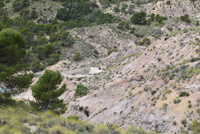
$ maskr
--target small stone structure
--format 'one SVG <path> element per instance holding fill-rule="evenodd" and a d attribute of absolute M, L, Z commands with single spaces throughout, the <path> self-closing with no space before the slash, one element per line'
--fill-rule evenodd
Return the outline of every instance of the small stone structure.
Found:
<path fill-rule="evenodd" d="M 85 77 L 89 77 L 95 74 L 103 72 L 104 71 L 97 69 L 99 68 L 93 67 L 85 67 L 87 68 L 75 69 L 77 70 L 72 70 L 61 72 L 63 76 L 64 75 L 65 77 L 72 78 L 78 78 Z"/>

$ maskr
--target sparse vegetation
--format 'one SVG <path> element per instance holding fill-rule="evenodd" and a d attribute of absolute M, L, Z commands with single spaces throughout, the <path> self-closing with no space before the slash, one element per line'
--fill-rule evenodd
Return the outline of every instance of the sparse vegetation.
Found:
<path fill-rule="evenodd" d="M 81 133 L 94 134 L 106 134 L 104 133 L 109 132 L 112 134 L 115 132 L 126 134 L 134 132 L 147 134 L 146 133 L 146 132 L 140 128 L 139 128 L 132 126 L 128 127 L 124 132 L 118 126 L 114 125 L 109 125 L 101 124 L 95 125 L 79 120 L 79 117 L 75 116 L 70 116 L 66 118 L 65 118 L 54 113 L 50 111 L 41 112 L 35 111 L 28 105 L 22 101 L 18 101 L 20 102 L 16 102 L 14 105 L 8 106 L 0 106 L 0 122 L 1 126 L 0 129 L 0 133 L 5 133 L 9 134 L 18 133 L 22 134 L 33 133 L 44 133 L 42 132 L 49 133 L 71 134 Z M 34 129 L 31 128 L 36 128 Z"/>
<path fill-rule="evenodd" d="M 111 53 L 119 51 L 116 49 L 111 49 L 107 51 L 107 52 L 108 57 Z"/>
<path fill-rule="evenodd" d="M 171 80 L 175 79 L 177 83 L 183 80 L 183 81 L 189 79 L 190 79 L 194 76 L 198 75 L 200 73 L 200 69 L 198 68 L 189 67 L 189 66 L 185 64 L 182 64 L 178 65 L 168 65 L 164 68 L 162 70 L 158 70 L 157 73 L 158 75 L 163 77 L 163 79 L 168 80 L 166 79 Z"/>

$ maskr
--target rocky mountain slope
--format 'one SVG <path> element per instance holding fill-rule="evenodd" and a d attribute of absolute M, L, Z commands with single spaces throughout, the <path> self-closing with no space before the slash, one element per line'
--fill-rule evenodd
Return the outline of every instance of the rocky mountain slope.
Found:
<path fill-rule="evenodd" d="M 134 1 L 124 1 L 120 3 L 120 6 L 125 3 L 130 7 L 130 5 L 135 5 L 134 11 L 144 10 L 149 15 L 153 13 L 169 18 L 162 25 L 154 24 L 147 26 L 142 26 L 134 25 L 143 37 L 132 34 L 127 30 L 121 30 L 117 28 L 118 24 L 114 23 L 95 26 L 71 29 L 70 33 L 75 40 L 75 45 L 71 48 L 62 48 L 62 54 L 61 61 L 54 65 L 46 68 L 62 72 L 87 67 L 96 67 L 104 71 L 88 77 L 81 77 L 69 78 L 65 76 L 63 83 L 67 85 L 67 90 L 60 98 L 64 99 L 66 103 L 67 109 L 63 116 L 68 116 L 77 115 L 83 120 L 94 123 L 116 124 L 123 128 L 132 124 L 138 126 L 142 126 L 143 129 L 155 131 L 162 134 L 182 133 L 186 132 L 191 133 L 189 125 L 193 120 L 200 121 L 199 113 L 200 103 L 200 37 L 200 27 L 196 23 L 199 18 L 199 10 L 200 2 L 189 0 L 172 0 L 154 1 L 150 2 L 145 0 L 140 2 Z M 100 0 L 97 3 L 103 12 L 112 14 L 119 17 L 125 21 L 129 20 L 132 15 L 130 12 L 126 14 L 121 12 L 117 13 L 113 11 L 116 4 L 112 4 L 108 7 L 104 7 Z M 88 87 L 89 91 L 87 95 L 80 97 L 75 97 L 74 95 L 77 84 L 82 84 Z M 80 52 L 83 58 L 82 61 L 76 62 L 72 60 L 73 55 L 76 51 Z M 191 23 L 183 22 L 178 18 L 186 14 L 190 16 Z M 139 42 L 145 38 L 151 39 L 151 44 L 147 46 L 140 45 Z M 27 92 L 16 98 L 32 98 L 30 88 Z M 112 48 L 117 50 L 109 55 L 107 54 Z M 41 74 L 41 71 L 35 78 L 34 84 Z"/>
<path fill-rule="evenodd" d="M 81 83 L 89 87 L 91 92 L 86 96 L 72 100 L 75 86 L 71 86 L 71 87 L 62 98 L 68 102 L 68 109 L 65 114 L 65 116 L 74 115 L 78 115 L 83 119 L 94 123 L 98 123 L 102 122 L 107 123 L 115 123 L 123 127 L 124 127 L 130 124 L 140 125 L 147 129 L 156 130 L 157 132 L 166 133 L 178 132 L 180 127 L 182 127 L 181 121 L 186 118 L 187 120 L 199 119 L 196 109 L 198 108 L 199 90 L 200 86 L 199 82 L 199 61 L 193 61 L 192 58 L 198 57 L 198 53 L 196 52 L 199 48 L 197 39 L 199 38 L 198 32 L 198 28 L 187 31 L 187 33 L 180 31 L 175 35 L 164 36 L 152 43 L 149 47 L 144 50 L 144 48 L 138 47 L 133 43 L 130 48 L 129 52 L 125 51 L 117 52 L 112 54 L 108 57 L 97 60 L 92 60 L 75 63 L 75 68 L 88 67 L 93 67 L 91 66 L 99 67 L 105 71 L 92 77 L 73 80 L 66 79 L 66 85 L 74 85 Z M 180 97 L 181 101 L 179 104 L 173 102 L 175 101 L 184 90 L 190 94 L 188 97 Z M 88 118 L 83 111 L 80 111 L 80 107 L 89 109 L 90 114 Z M 177 126 L 173 126 L 172 121 L 177 121 Z M 188 107 L 190 101 L 192 108 Z M 70 64 L 70 69 L 75 69 Z M 66 68 L 64 65 L 62 69 Z"/>

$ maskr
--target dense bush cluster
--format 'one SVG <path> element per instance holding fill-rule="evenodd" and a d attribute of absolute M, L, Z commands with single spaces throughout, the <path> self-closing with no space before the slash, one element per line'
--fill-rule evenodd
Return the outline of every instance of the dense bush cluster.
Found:
<path fill-rule="evenodd" d="M 37 24 L 31 21 L 29 21 L 19 18 L 14 19 L 10 19 L 6 16 L 3 16 L 2 20 L 3 26 L 4 27 L 10 27 L 15 28 L 20 31 L 24 40 L 25 50 L 26 48 L 27 53 L 23 61 L 26 63 L 30 64 L 30 69 L 34 71 L 35 72 L 40 71 L 46 67 L 46 66 L 54 64 L 60 60 L 61 51 L 60 53 L 60 51 L 62 47 L 69 47 L 73 45 L 75 41 L 69 33 L 69 32 L 64 29 L 63 29 L 62 25 L 60 25 L 54 21 L 53 20 L 54 24 Z M 46 37 L 49 36 L 49 38 Z"/>
<path fill-rule="evenodd" d="M 41 14 L 38 13 L 35 8 L 30 9 L 25 7 L 31 6 L 29 5 L 35 2 L 34 1 L 26 0 L 20 0 L 8 1 L 8 2 L 4 0 L 0 2 L 0 9 L 4 10 L 3 9 L 6 3 L 12 4 L 14 11 L 21 16 L 13 19 L 10 19 L 6 12 L 0 12 L 3 14 L 0 20 L 5 27 L 13 28 L 21 33 L 24 39 L 25 47 L 27 54 L 22 62 L 30 64 L 29 69 L 35 72 L 41 71 L 46 67 L 50 65 L 54 64 L 60 60 L 61 55 L 61 51 L 63 47 L 72 47 L 75 41 L 67 30 L 77 27 L 94 26 L 92 25 L 108 23 L 117 22 L 118 20 L 117 18 L 108 13 L 103 13 L 95 3 L 91 1 L 77 0 L 72 1 L 70 0 L 53 0 L 61 3 L 63 8 L 58 9 L 58 14 L 57 12 L 56 18 L 51 19 L 48 24 L 45 17 L 41 18 Z M 76 52 L 75 56 L 74 61 L 78 61 L 81 59 Z M 38 22 L 43 24 L 37 24 L 31 20 L 37 19 L 37 23 Z M 73 59 L 73 56 L 68 58 Z M 40 16 L 40 19 L 37 17 Z"/>
<path fill-rule="evenodd" d="M 160 14 L 156 14 L 152 13 L 151 15 L 147 15 L 146 12 L 142 11 L 138 12 L 134 12 L 132 17 L 130 21 L 120 21 L 118 24 L 117 28 L 121 30 L 128 31 L 132 34 L 133 34 L 137 37 L 154 36 L 152 37 L 159 38 L 163 33 L 160 28 L 161 28 L 164 23 L 165 20 L 167 20 L 167 18 L 159 15 Z M 146 44 L 142 41 L 139 42 L 140 45 L 149 45 L 149 43 L 152 44 L 147 40 L 145 40 L 149 42 Z M 131 25 L 134 24 L 136 25 Z M 172 28 L 171 31 L 173 30 Z"/>
<path fill-rule="evenodd" d="M 147 17 L 147 14 L 145 12 L 141 11 L 142 12 L 138 12 L 134 13 L 132 17 L 131 16 L 131 20 L 133 24 L 144 25 L 151 25 L 152 22 L 159 22 L 157 23 L 162 24 L 164 20 L 168 19 L 165 17 L 163 17 L 158 14 L 157 15 L 153 13 Z"/>
<path fill-rule="evenodd" d="M 147 25 L 151 25 L 152 22 L 157 22 L 159 24 L 163 24 L 163 21 L 167 19 L 166 17 L 160 16 L 159 14 L 155 14 L 153 12 L 147 20 Z"/>
<path fill-rule="evenodd" d="M 33 9 L 31 12 L 29 10 L 25 9 L 23 11 L 22 9 L 19 13 L 20 17 L 21 17 L 26 20 L 32 19 L 36 19 L 38 16 L 38 15 L 37 11 Z"/>
<path fill-rule="evenodd" d="M 149 25 L 154 21 L 160 23 L 158 24 L 162 24 L 164 19 L 165 20 L 168 18 L 160 16 L 159 14 L 155 15 L 154 13 L 150 15 L 151 16 L 147 18 L 147 14 L 146 13 L 142 11 L 143 12 L 138 12 L 134 13 L 132 17 L 131 18 L 132 23 L 134 24 L 143 25 L 147 25 L 145 24 Z"/>
<path fill-rule="evenodd" d="M 16 0 L 14 1 L 12 6 L 13 6 L 14 11 L 19 11 L 23 9 L 25 7 L 29 6 L 30 2 L 29 0 Z"/>
<path fill-rule="evenodd" d="M 104 13 L 100 10 L 98 10 L 98 7 L 95 2 L 91 2 L 82 0 L 76 0 L 72 1 L 68 0 L 65 0 L 62 4 L 63 6 L 64 7 L 59 9 L 57 14 L 57 18 L 63 21 L 68 22 L 75 23 L 75 24 L 80 26 L 82 25 L 86 26 L 94 24 L 92 23 L 98 24 L 111 23 L 117 21 L 117 19 L 112 16 L 112 15 L 108 13 L 106 14 Z"/>

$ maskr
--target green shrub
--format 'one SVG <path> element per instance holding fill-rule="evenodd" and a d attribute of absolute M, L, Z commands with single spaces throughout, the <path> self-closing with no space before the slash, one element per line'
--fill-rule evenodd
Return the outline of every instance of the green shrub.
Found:
<path fill-rule="evenodd" d="M 168 104 L 164 103 L 163 103 L 162 107 L 163 109 L 167 109 Z"/>
<path fill-rule="evenodd" d="M 196 26 L 199 26 L 199 21 L 197 19 Z"/>
<path fill-rule="evenodd" d="M 12 3 L 14 4 L 12 5 L 15 12 L 18 11 L 22 10 L 23 8 L 28 6 L 29 4 L 29 0 L 16 0 Z"/>
<path fill-rule="evenodd" d="M 52 54 L 48 56 L 50 57 L 47 59 L 47 61 L 48 65 L 52 65 L 58 62 L 59 62 L 60 58 L 60 55 L 58 54 Z"/>
<path fill-rule="evenodd" d="M 155 18 L 156 21 L 160 24 L 164 23 L 163 22 L 164 17 L 163 17 L 158 14 L 157 14 Z"/>
<path fill-rule="evenodd" d="M 31 13 L 31 15 L 30 15 L 32 19 L 34 19 L 38 17 L 38 14 L 36 10 L 32 10 Z"/>
<path fill-rule="evenodd" d="M 26 20 L 30 18 L 30 14 L 29 10 L 24 10 L 26 9 L 22 10 L 19 12 L 20 17 L 24 18 Z"/>
<path fill-rule="evenodd" d="M 176 126 L 177 124 L 177 122 L 175 121 L 173 121 L 173 125 Z"/>
<path fill-rule="evenodd" d="M 188 97 L 189 95 L 189 93 L 184 91 L 182 92 L 180 92 L 179 97 Z"/>
<path fill-rule="evenodd" d="M 152 21 L 153 20 L 149 19 L 147 21 L 147 26 L 150 26 Z"/>
<path fill-rule="evenodd" d="M 192 130 L 193 134 L 199 134 L 200 132 L 200 128 L 199 130 L 200 126 L 200 122 L 196 120 L 194 120 L 189 124 L 189 128 Z"/>
<path fill-rule="evenodd" d="M 148 38 L 144 38 L 143 41 L 145 45 L 150 45 L 151 43 L 150 39 Z"/>
<path fill-rule="evenodd" d="M 114 7 L 113 11 L 117 13 L 118 12 L 120 12 L 119 5 L 118 5 Z"/>
<path fill-rule="evenodd" d="M 174 100 L 174 104 L 180 103 L 181 101 L 181 99 L 177 98 L 175 99 Z"/>
<path fill-rule="evenodd" d="M 67 119 L 75 120 L 79 120 L 79 117 L 77 116 L 68 116 Z"/>
<path fill-rule="evenodd" d="M 73 57 L 73 60 L 76 61 L 80 61 L 81 59 L 81 54 L 78 52 L 77 51 Z"/>
<path fill-rule="evenodd" d="M 143 45 L 141 46 L 145 45 L 143 46 L 148 46 L 152 43 L 151 42 L 149 38 L 144 38 L 143 40 L 139 41 L 139 45 Z"/>
<path fill-rule="evenodd" d="M 98 124 L 100 125 L 95 126 L 93 130 L 93 134 L 111 134 L 112 132 L 109 128 L 109 127 L 103 124 Z"/>
<path fill-rule="evenodd" d="M 74 96 L 83 96 L 87 94 L 88 92 L 88 88 L 85 86 L 81 84 L 77 85 L 77 88 L 76 88 Z"/>
<path fill-rule="evenodd" d="M 146 93 L 149 89 L 147 85 L 146 86 L 145 84 L 144 90 Z"/>
<path fill-rule="evenodd" d="M 44 45 L 48 44 L 48 40 L 44 37 L 39 37 L 39 38 L 36 42 L 37 45 Z"/>
<path fill-rule="evenodd" d="M 32 78 L 35 76 L 32 74 L 27 74 L 25 73 L 24 75 L 20 75 L 13 80 L 10 80 L 15 84 L 13 85 L 17 85 L 17 88 L 23 88 L 21 89 L 25 88 L 29 88 L 29 87 L 32 82 Z"/>
<path fill-rule="evenodd" d="M 155 14 L 153 12 L 150 16 L 151 21 L 154 21 L 155 19 Z"/>
<path fill-rule="evenodd" d="M 123 3 L 121 8 L 121 12 L 125 12 L 128 6 L 127 4 Z"/>
<path fill-rule="evenodd" d="M 173 31 L 173 28 L 171 27 L 166 28 L 171 32 Z"/>
<path fill-rule="evenodd" d="M 133 126 L 130 126 L 127 128 L 126 129 L 123 133 L 124 134 L 147 134 L 142 128 Z"/>
<path fill-rule="evenodd" d="M 111 49 L 107 51 L 107 52 L 108 57 L 111 53 L 119 51 L 116 49 Z"/>
<path fill-rule="evenodd" d="M 184 119 L 180 122 L 184 125 L 185 128 L 187 124 L 187 120 L 185 119 Z"/>
<path fill-rule="evenodd" d="M 200 117 L 200 109 L 199 107 L 196 111 L 199 115 Z"/>
<path fill-rule="evenodd" d="M 118 24 L 117 28 L 121 30 L 129 30 L 130 28 L 130 26 L 128 22 L 122 21 Z"/>
<path fill-rule="evenodd" d="M 131 34 L 135 34 L 136 28 L 134 27 L 132 27 L 131 32 Z"/>
<path fill-rule="evenodd" d="M 33 61 L 31 65 L 30 64 L 29 69 L 33 71 L 35 73 L 41 71 L 45 68 L 44 65 L 43 66 L 39 60 L 34 60 L 36 61 Z"/>
<path fill-rule="evenodd" d="M 99 25 L 99 24 L 110 23 L 115 22 L 118 20 L 110 14 L 108 13 L 104 13 L 100 10 L 96 10 L 98 11 L 93 11 L 90 15 L 89 22 L 94 23 L 94 22 Z"/>
<path fill-rule="evenodd" d="M 185 15 L 180 17 L 181 21 L 183 21 L 188 23 L 192 22 L 191 21 L 188 14 Z"/>
<path fill-rule="evenodd" d="M 167 5 L 170 5 L 171 3 L 171 1 L 169 0 L 167 0 Z"/>
<path fill-rule="evenodd" d="M 147 23 L 146 18 L 146 13 L 142 11 L 143 12 L 138 12 L 134 13 L 132 17 L 131 16 L 131 20 L 133 24 L 144 25 Z"/>
<path fill-rule="evenodd" d="M 23 3 L 18 1 L 14 1 L 13 4 L 13 8 L 15 12 L 18 11 L 20 11 L 23 7 Z"/>
<path fill-rule="evenodd" d="M 188 108 L 191 108 L 192 106 L 192 104 L 188 104 Z"/>

